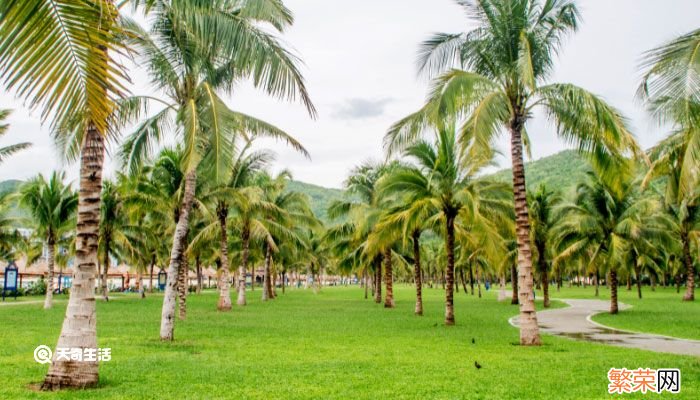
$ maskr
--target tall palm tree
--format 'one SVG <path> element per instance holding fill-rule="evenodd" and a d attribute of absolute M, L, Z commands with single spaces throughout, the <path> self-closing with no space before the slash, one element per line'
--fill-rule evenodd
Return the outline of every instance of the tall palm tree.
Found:
<path fill-rule="evenodd" d="M 231 92 L 238 81 L 251 77 L 256 87 L 261 87 L 271 95 L 293 99 L 298 96 L 313 116 L 315 111 L 306 91 L 305 84 L 296 66 L 297 59 L 286 50 L 268 28 L 281 32 L 293 22 L 292 14 L 278 1 L 268 0 L 270 7 L 262 7 L 257 1 L 230 1 L 214 2 L 199 0 L 186 0 L 174 2 L 154 0 L 136 3 L 145 4 L 144 10 L 155 20 L 148 33 L 132 21 L 127 25 L 132 32 L 133 44 L 143 54 L 154 86 L 168 97 L 167 102 L 142 95 L 130 98 L 123 103 L 123 117 L 128 120 L 139 119 L 149 104 L 156 102 L 163 109 L 142 122 L 127 140 L 122 151 L 122 158 L 126 166 L 138 168 L 153 146 L 173 126 L 179 139 L 184 145 L 183 169 L 186 174 L 180 214 L 173 241 L 161 322 L 161 340 L 173 340 L 176 278 L 183 252 L 191 208 L 195 194 L 198 165 L 211 170 L 211 177 L 219 182 L 225 182 L 229 174 L 237 139 L 250 134 L 280 137 L 294 145 L 299 145 L 277 128 L 262 121 L 230 109 L 221 97 Z"/>
<path fill-rule="evenodd" d="M 555 222 L 554 215 L 554 210 L 562 201 L 560 193 L 548 190 L 542 183 L 528 201 L 530 209 L 530 216 L 533 239 L 537 253 L 537 265 L 543 292 L 543 300 L 545 309 L 550 306 L 549 289 L 550 247 L 548 241 L 549 233 Z"/>
<path fill-rule="evenodd" d="M 0 164 L 5 161 L 6 158 L 13 154 L 17 152 L 25 149 L 31 146 L 31 143 L 25 142 L 6 146 L 0 148 Z M 11 113 L 11 110 L 5 109 L 0 109 L 0 138 L 8 132 L 9 124 L 3 123 Z"/>
<path fill-rule="evenodd" d="M 532 261 L 528 205 L 523 158 L 523 143 L 528 144 L 526 125 L 537 107 L 541 107 L 555 123 L 558 136 L 590 155 L 595 164 L 608 173 L 606 178 L 613 179 L 613 171 L 623 165 L 619 156 L 629 149 L 639 151 L 619 112 L 596 96 L 573 84 L 544 84 L 553 71 L 554 57 L 560 50 L 565 36 L 578 29 L 579 13 L 574 0 L 456 0 L 476 26 L 472 31 L 456 34 L 439 33 L 423 43 L 419 55 L 419 71 L 435 77 L 426 106 L 418 112 L 397 123 L 390 131 L 386 142 L 390 151 L 412 141 L 426 124 L 440 123 L 445 115 L 465 116 L 459 134 L 462 149 L 473 157 L 490 158 L 492 143 L 501 132 L 508 132 L 510 138 L 518 249 L 521 345 L 540 345 L 534 304 Z"/>
<path fill-rule="evenodd" d="M 48 276 L 47 289 L 44 308 L 48 309 L 52 307 L 54 272 L 54 267 L 56 260 L 56 244 L 63 234 L 73 225 L 78 203 L 77 194 L 72 190 L 71 185 L 64 184 L 65 174 L 61 172 L 54 172 L 47 181 L 42 174 L 30 180 L 21 187 L 19 193 L 20 204 L 29 212 L 37 235 L 41 237 L 48 251 Z"/>
<path fill-rule="evenodd" d="M 75 268 L 78 272 L 74 278 L 66 314 L 57 346 L 65 348 L 97 348 L 94 284 L 96 275 L 101 183 L 105 138 L 115 131 L 110 119 L 115 107 L 115 101 L 123 92 L 122 82 L 127 79 L 112 52 L 123 51 L 117 24 L 118 11 L 111 0 L 91 0 L 79 2 L 50 0 L 9 0 L 0 3 L 0 77 L 8 87 L 27 99 L 31 108 L 42 108 L 42 119 L 49 120 L 59 139 L 76 145 L 65 154 L 72 159 L 79 152 L 81 160 Z M 64 387 L 81 388 L 98 384 L 98 363 L 57 360 L 51 364 L 42 388 L 49 390 Z"/>
<path fill-rule="evenodd" d="M 385 195 L 394 194 L 405 196 L 405 202 L 415 210 L 425 208 L 421 213 L 429 216 L 426 220 L 440 223 L 444 229 L 441 233 L 444 237 L 447 260 L 445 277 L 446 285 L 445 325 L 454 325 L 453 293 L 455 257 L 455 229 L 459 223 L 471 229 L 476 229 L 477 225 L 490 225 L 490 221 L 499 221 L 498 214 L 503 208 L 505 198 L 502 184 L 476 179 L 476 175 L 486 163 L 481 159 L 466 159 L 462 157 L 456 142 L 455 130 L 445 127 L 437 132 L 435 142 L 420 141 L 406 148 L 402 154 L 415 165 L 397 167 L 391 174 L 387 174 L 380 182 L 380 193 Z"/>
<path fill-rule="evenodd" d="M 696 273 L 690 254 L 690 232 L 697 229 L 697 218 L 698 198 L 697 189 L 700 176 L 697 166 L 700 161 L 700 88 L 697 83 L 700 79 L 700 29 L 696 29 L 646 53 L 642 66 L 645 74 L 638 94 L 646 103 L 651 113 L 662 123 L 671 123 L 675 131 L 654 149 L 651 155 L 655 161 L 646 179 L 662 176 L 668 176 L 666 199 L 667 208 L 677 217 L 680 228 L 683 256 L 687 278 L 683 301 L 694 301 L 695 277 Z"/>

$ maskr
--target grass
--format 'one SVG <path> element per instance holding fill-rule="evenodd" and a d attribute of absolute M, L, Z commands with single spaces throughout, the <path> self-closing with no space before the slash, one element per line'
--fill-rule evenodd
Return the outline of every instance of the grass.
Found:
<path fill-rule="evenodd" d="M 542 347 L 530 348 L 518 346 L 518 332 L 506 320 L 517 313 L 517 307 L 497 302 L 493 290 L 480 299 L 463 293 L 456 294 L 456 327 L 443 327 L 443 290 L 425 289 L 425 317 L 413 316 L 413 289 L 400 286 L 396 289 L 396 309 L 388 310 L 363 298 L 360 288 L 326 288 L 318 295 L 302 290 L 292 290 L 268 303 L 259 302 L 260 291 L 249 292 L 249 305 L 224 314 L 216 311 L 216 293 L 189 296 L 187 321 L 177 321 L 174 343 L 161 343 L 158 338 L 162 296 L 151 296 L 144 300 L 130 297 L 107 303 L 98 301 L 99 346 L 112 348 L 112 361 L 100 364 L 100 387 L 84 391 L 36 392 L 29 385 L 41 381 L 48 367 L 33 362 L 33 349 L 40 344 L 55 345 L 65 309 L 65 302 L 46 312 L 39 303 L 0 308 L 0 372 L 0 398 L 83 399 L 182 398 L 270 399 L 275 398 L 373 399 L 542 398 L 575 399 L 608 397 L 606 372 L 612 367 L 680 368 L 682 372 L 682 393 L 674 398 L 700 398 L 700 359 L 582 342 L 544 335 Z M 625 398 L 643 398 L 636 394 Z"/>
<path fill-rule="evenodd" d="M 626 310 L 620 311 L 618 315 L 612 315 L 605 313 L 595 315 L 592 319 L 597 322 L 611 327 L 638 332 L 653 333 L 682 338 L 700 340 L 700 302 L 681 302 L 685 290 L 683 287 L 680 293 L 676 293 L 676 289 L 671 287 L 665 288 L 658 286 L 654 292 L 647 286 L 642 287 L 642 299 L 638 298 L 636 286 L 629 290 L 623 285 L 618 291 L 618 301 L 633 306 Z M 552 297 L 563 298 L 594 298 L 594 288 L 570 288 L 564 287 L 560 293 L 552 292 Z M 600 290 L 599 299 L 609 301 L 610 297 L 609 290 L 603 286 Z"/>

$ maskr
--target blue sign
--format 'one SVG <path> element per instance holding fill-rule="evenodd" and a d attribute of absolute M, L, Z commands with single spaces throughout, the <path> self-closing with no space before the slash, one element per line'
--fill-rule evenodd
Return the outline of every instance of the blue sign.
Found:
<path fill-rule="evenodd" d="M 14 292 L 16 300 L 18 285 L 18 269 L 15 264 L 13 259 L 5 269 L 2 296 L 3 302 L 5 298 L 6 291 Z"/>
<path fill-rule="evenodd" d="M 161 270 L 158 274 L 158 286 L 160 291 L 164 290 L 166 285 L 167 279 L 167 275 L 165 271 L 163 270 Z"/>

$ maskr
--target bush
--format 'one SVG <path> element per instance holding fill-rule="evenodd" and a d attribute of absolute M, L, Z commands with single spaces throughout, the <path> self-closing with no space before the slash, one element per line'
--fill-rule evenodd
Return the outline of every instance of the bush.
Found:
<path fill-rule="evenodd" d="M 38 281 L 28 288 L 26 289 L 25 294 L 28 295 L 44 295 L 46 294 L 47 286 L 46 282 L 43 278 Z"/>

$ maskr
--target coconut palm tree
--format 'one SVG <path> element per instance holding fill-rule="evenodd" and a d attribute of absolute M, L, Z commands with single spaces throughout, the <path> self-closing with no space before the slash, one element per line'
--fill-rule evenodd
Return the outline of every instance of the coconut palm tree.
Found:
<path fill-rule="evenodd" d="M 190 213 L 195 194 L 198 166 L 211 170 L 211 178 L 218 182 L 225 182 L 229 175 L 238 138 L 249 135 L 281 137 L 293 145 L 299 145 L 277 128 L 253 117 L 231 110 L 221 97 L 231 92 L 239 80 L 252 77 L 253 83 L 271 95 L 293 99 L 298 96 L 313 116 L 315 111 L 306 91 L 304 82 L 296 66 L 297 59 L 286 50 L 267 28 L 281 32 L 293 22 L 292 14 L 280 3 L 275 0 L 270 8 L 253 1 L 232 1 L 212 2 L 197 0 L 186 0 L 175 2 L 153 0 L 138 3 L 146 3 L 144 9 L 154 21 L 148 33 L 132 21 L 128 24 L 134 47 L 141 51 L 155 87 L 169 98 L 165 101 L 146 96 L 132 97 L 123 102 L 123 117 L 127 120 L 138 120 L 150 103 L 159 103 L 160 111 L 144 120 L 127 140 L 122 150 L 122 159 L 127 167 L 138 168 L 147 156 L 154 142 L 160 141 L 171 125 L 184 145 L 183 169 L 186 173 L 180 216 L 173 240 L 166 290 L 164 298 L 160 334 L 162 340 L 173 340 L 175 301 L 175 280 L 184 246 Z"/>
<path fill-rule="evenodd" d="M 399 150 L 419 136 L 425 127 L 443 123 L 445 115 L 464 117 L 459 132 L 460 147 L 472 158 L 483 157 L 490 160 L 495 137 L 507 131 L 511 139 L 511 152 L 518 250 L 521 345 L 539 345 L 540 341 L 534 305 L 529 217 L 523 159 L 523 144 L 528 145 L 526 125 L 536 108 L 542 108 L 555 123 L 557 135 L 590 156 L 595 165 L 606 172 L 606 179 L 614 179 L 614 171 L 624 165 L 620 156 L 630 149 L 640 153 L 624 119 L 618 111 L 590 92 L 571 84 L 544 84 L 553 71 L 555 55 L 560 51 L 564 38 L 578 28 L 579 12 L 573 0 L 457 0 L 476 27 L 471 31 L 457 34 L 438 33 L 422 44 L 419 56 L 419 70 L 429 76 L 435 76 L 427 103 L 421 110 L 398 122 L 386 136 L 386 147 L 391 151 Z"/>
<path fill-rule="evenodd" d="M 618 276 L 620 269 L 630 265 L 636 265 L 638 256 L 654 246 L 654 241 L 661 242 L 668 236 L 669 226 L 668 221 L 661 212 L 661 203 L 652 196 L 640 195 L 638 185 L 630 179 L 624 180 L 613 188 L 593 172 L 589 172 L 586 181 L 578 185 L 574 202 L 560 206 L 556 219 L 558 222 L 551 232 L 557 254 L 556 263 L 566 260 L 582 261 L 588 266 L 599 265 L 608 272 L 610 279 L 611 301 L 610 314 L 618 313 Z"/>
<path fill-rule="evenodd" d="M 275 206 L 275 213 L 268 213 L 265 223 L 274 241 L 265 243 L 265 255 L 263 288 L 262 301 L 274 298 L 272 273 L 271 268 L 273 259 L 283 243 L 288 243 L 301 250 L 308 247 L 303 234 L 309 230 L 320 228 L 321 224 L 313 214 L 309 205 L 308 197 L 303 193 L 285 190 L 288 182 L 292 177 L 290 171 L 284 170 L 273 177 L 263 174 L 261 184 L 267 200 Z"/>
<path fill-rule="evenodd" d="M 486 163 L 481 159 L 466 159 L 462 157 L 456 142 L 455 129 L 446 127 L 438 131 L 434 142 L 420 141 L 406 148 L 402 154 L 414 164 L 409 166 L 400 166 L 381 180 L 379 193 L 385 196 L 394 195 L 404 196 L 405 202 L 414 209 L 425 208 L 421 213 L 428 216 L 427 220 L 435 224 L 439 222 L 443 227 L 441 234 L 444 238 L 447 257 L 445 278 L 446 284 L 445 325 L 454 325 L 453 291 L 455 258 L 455 228 L 459 224 L 469 229 L 476 228 L 477 222 L 498 221 L 497 215 L 503 200 L 503 185 L 482 180 L 476 179 L 476 175 Z"/>
<path fill-rule="evenodd" d="M 386 241 L 380 241 L 372 246 L 367 246 L 367 242 L 370 236 L 375 230 L 384 210 L 381 197 L 378 192 L 378 180 L 393 167 L 380 163 L 366 162 L 352 170 L 344 183 L 346 195 L 346 199 L 332 202 L 329 207 L 328 214 L 330 218 L 345 221 L 329 229 L 326 233 L 324 240 L 329 249 L 339 257 L 339 263 L 345 265 L 348 270 L 359 268 L 363 274 L 370 269 L 374 272 L 374 299 L 376 303 L 381 303 L 382 295 L 382 258 L 386 261 L 385 254 Z M 391 307 L 392 298 L 384 302 Z"/>
<path fill-rule="evenodd" d="M 550 307 L 549 289 L 550 247 L 548 243 L 549 231 L 555 222 L 554 217 L 554 210 L 562 201 L 560 193 L 548 190 L 542 183 L 531 197 L 528 202 L 530 210 L 530 217 L 533 241 L 537 252 L 537 262 L 540 282 L 542 286 L 544 307 L 546 308 Z"/>
<path fill-rule="evenodd" d="M 118 11 L 111 0 L 91 0 L 79 2 L 46 0 L 13 0 L 0 2 L 0 77 L 9 89 L 14 89 L 33 108 L 42 108 L 42 120 L 49 120 L 60 141 L 64 140 L 75 145 L 65 153 L 71 159 L 79 153 L 81 159 L 75 270 L 79 271 L 74 279 L 64 322 L 57 346 L 65 348 L 97 348 L 94 284 L 96 275 L 101 183 L 105 138 L 115 132 L 110 117 L 114 111 L 116 99 L 123 93 L 122 82 L 127 79 L 112 52 L 123 51 L 118 24 Z M 49 390 L 64 387 L 81 388 L 98 384 L 98 363 L 59 360 L 51 364 L 42 388 Z"/>
<path fill-rule="evenodd" d="M 109 301 L 107 284 L 112 252 L 114 250 L 115 242 L 127 243 L 129 242 L 125 235 L 125 228 L 128 223 L 127 216 L 124 209 L 123 199 L 123 195 L 120 191 L 118 185 L 112 181 L 106 180 L 103 184 L 101 200 L 100 236 L 99 243 L 103 255 L 101 279 L 100 278 L 102 295 L 105 301 Z"/>
<path fill-rule="evenodd" d="M 54 267 L 56 260 L 56 243 L 73 224 L 78 203 L 77 195 L 72 189 L 70 184 L 64 184 L 65 172 L 54 172 L 47 181 L 42 174 L 23 184 L 19 192 L 19 202 L 31 214 L 32 225 L 37 235 L 41 237 L 48 251 L 48 274 L 47 289 L 44 308 L 48 309 L 52 307 L 54 272 Z"/>
<path fill-rule="evenodd" d="M 686 270 L 686 292 L 683 297 L 683 301 L 694 301 L 695 278 L 696 272 L 690 254 L 690 238 L 697 229 L 698 197 L 697 188 L 700 177 L 697 166 L 700 161 L 700 89 L 697 83 L 700 78 L 700 28 L 683 35 L 646 53 L 642 65 L 644 76 L 637 95 L 646 103 L 651 114 L 661 123 L 672 124 L 674 131 L 650 152 L 654 163 L 647 176 L 646 181 L 662 176 L 668 177 L 667 191 L 665 201 L 667 209 L 676 217 L 682 246 L 682 257 Z"/>
<path fill-rule="evenodd" d="M 25 149 L 31 146 L 31 143 L 25 142 L 6 146 L 0 148 L 0 164 L 4 162 L 6 158 L 13 154 L 17 152 Z M 11 110 L 5 109 L 0 109 L 0 138 L 8 132 L 9 124 L 3 123 L 8 117 L 11 113 Z"/>

